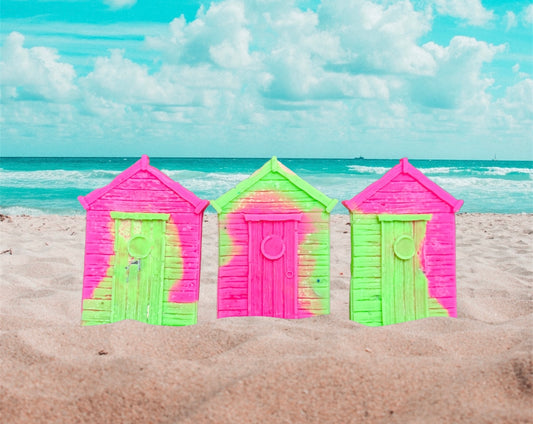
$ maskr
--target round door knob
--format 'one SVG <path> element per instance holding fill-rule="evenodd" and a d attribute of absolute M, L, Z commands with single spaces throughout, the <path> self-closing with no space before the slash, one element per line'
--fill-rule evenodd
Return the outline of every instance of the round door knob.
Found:
<path fill-rule="evenodd" d="M 395 242 L 393 247 L 395 255 L 399 258 L 403 260 L 407 260 L 414 256 L 416 250 L 414 241 L 412 237 L 408 235 L 403 235 L 398 237 Z"/>
<path fill-rule="evenodd" d="M 275 260 L 280 258 L 284 254 L 285 250 L 285 244 L 282 238 L 276 235 L 269 235 L 262 240 L 261 247 L 262 255 L 271 260 Z"/>
<path fill-rule="evenodd" d="M 128 252 L 133 258 L 144 258 L 149 255 L 152 248 L 151 240 L 143 236 L 139 235 L 134 237 L 129 241 L 127 246 Z"/>

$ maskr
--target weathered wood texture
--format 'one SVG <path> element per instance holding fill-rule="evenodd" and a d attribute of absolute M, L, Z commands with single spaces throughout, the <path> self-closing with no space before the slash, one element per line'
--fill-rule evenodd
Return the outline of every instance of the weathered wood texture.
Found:
<path fill-rule="evenodd" d="M 409 164 L 405 158 L 379 180 L 353 198 L 342 203 L 350 210 L 352 250 L 350 300 L 350 319 L 369 325 L 383 325 L 431 316 L 456 316 L 455 245 L 455 213 L 463 203 L 447 193 Z M 416 253 L 411 259 L 400 259 L 394 250 L 394 244 L 401 236 L 414 241 Z"/>
<path fill-rule="evenodd" d="M 219 263 L 218 286 L 218 317 L 257 315 L 290 318 L 298 318 L 329 313 L 329 212 L 336 201 L 328 198 L 301 179 L 273 158 L 252 176 L 212 203 L 219 213 Z M 278 243 L 283 252 L 275 247 L 268 247 L 268 243 Z"/>
<path fill-rule="evenodd" d="M 134 319 L 152 324 L 169 325 L 187 325 L 196 323 L 200 269 L 202 221 L 203 211 L 208 204 L 148 164 L 148 158 L 144 156 L 141 160 L 115 178 L 108 186 L 99 189 L 79 199 L 87 211 L 85 264 L 82 309 L 82 324 L 87 325 L 107 323 L 125 319 Z M 143 242 L 149 244 L 149 254 L 145 257 L 131 249 L 142 248 Z"/>

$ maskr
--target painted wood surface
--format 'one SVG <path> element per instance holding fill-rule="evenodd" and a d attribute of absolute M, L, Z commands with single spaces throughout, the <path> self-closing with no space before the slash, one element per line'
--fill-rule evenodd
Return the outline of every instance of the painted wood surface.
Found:
<path fill-rule="evenodd" d="M 110 184 L 78 199 L 87 211 L 84 280 L 82 299 L 82 323 L 88 325 L 108 323 L 124 319 L 134 319 L 152 324 L 171 325 L 188 325 L 196 323 L 200 275 L 202 218 L 209 201 L 200 199 L 192 193 L 149 164 L 148 156 L 143 156 L 138 162 L 120 174 Z M 136 236 L 146 237 L 153 245 L 150 255 L 145 258 L 137 258 L 129 253 L 135 253 L 135 244 L 128 250 L 129 242 Z"/>
<path fill-rule="evenodd" d="M 297 283 L 298 243 L 297 223 L 301 218 L 301 214 L 247 214 L 244 219 L 248 222 L 249 245 L 248 302 L 248 309 L 249 315 L 278 317 L 279 318 L 291 318 L 296 317 L 298 289 Z"/>
<path fill-rule="evenodd" d="M 272 159 L 250 177 L 216 200 L 211 202 L 219 214 L 219 259 L 217 317 L 257 315 L 290 318 L 301 318 L 329 313 L 329 213 L 336 202 L 318 191 L 279 162 L 276 158 Z M 285 249 L 282 255 L 276 258 L 275 249 L 270 254 L 260 245 L 266 246 L 271 242 Z"/>
<path fill-rule="evenodd" d="M 377 181 L 349 200 L 343 202 L 350 212 L 352 250 L 350 296 L 350 319 L 369 325 L 383 325 L 431 316 L 456 316 L 455 245 L 455 212 L 462 206 L 462 201 L 456 199 L 422 174 L 404 159 Z M 398 238 L 406 235 L 413 238 L 417 253 L 408 260 L 402 260 L 394 253 L 394 244 Z"/>

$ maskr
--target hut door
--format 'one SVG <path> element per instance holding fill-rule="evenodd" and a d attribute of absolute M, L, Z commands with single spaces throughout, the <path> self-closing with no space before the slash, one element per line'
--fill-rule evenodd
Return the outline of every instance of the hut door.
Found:
<path fill-rule="evenodd" d="M 245 218 L 248 223 L 249 239 L 248 304 L 248 313 L 252 316 L 267 316 L 283 318 L 295 318 L 297 313 L 297 254 L 298 244 L 297 225 L 301 218 L 301 214 L 246 214 Z"/>
<path fill-rule="evenodd" d="M 377 217 L 381 223 L 382 260 L 381 264 L 382 274 L 382 316 L 384 325 L 392 324 L 427 317 L 428 311 L 428 289 L 427 280 L 422 270 L 417 252 L 421 245 L 425 235 L 427 222 L 432 215 L 381 215 Z"/>
<path fill-rule="evenodd" d="M 127 319 L 131 319 L 153 324 L 161 324 L 161 317 L 162 295 L 164 272 L 165 228 L 169 215 L 165 214 L 133 213 L 110 212 L 115 224 L 115 235 L 112 298 L 112 322 Z"/>

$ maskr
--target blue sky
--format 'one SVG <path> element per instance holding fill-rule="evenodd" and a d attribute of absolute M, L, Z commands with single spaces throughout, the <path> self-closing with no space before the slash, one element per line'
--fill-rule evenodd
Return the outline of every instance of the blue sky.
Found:
<path fill-rule="evenodd" d="M 1 117 L 1 156 L 138 156 L 144 153 L 154 156 L 298 157 L 445 158 L 470 159 L 533 159 L 533 4 L 527 1 L 433 0 L 392 1 L 384 0 L 225 0 L 212 2 L 147 0 L 2 0 L 0 37 Z"/>

